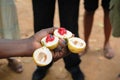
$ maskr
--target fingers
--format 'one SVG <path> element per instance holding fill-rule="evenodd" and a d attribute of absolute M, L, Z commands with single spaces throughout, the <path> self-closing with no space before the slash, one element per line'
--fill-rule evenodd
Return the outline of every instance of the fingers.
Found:
<path fill-rule="evenodd" d="M 49 34 L 53 34 L 55 29 L 57 28 L 53 27 L 51 28 L 49 28 L 43 29 L 37 32 L 34 36 L 37 41 L 39 41 L 44 37 Z"/>
<path fill-rule="evenodd" d="M 66 56 L 70 54 L 68 53 L 70 53 L 66 44 L 65 40 L 60 39 L 60 41 L 58 47 L 56 48 L 52 51 L 53 53 L 53 61 L 56 61 L 60 59 L 61 58 L 65 57 Z"/>
<path fill-rule="evenodd" d="M 48 34 L 53 34 L 55 29 L 58 29 L 55 27 L 50 28 L 44 29 L 46 30 Z"/>
<path fill-rule="evenodd" d="M 66 47 L 67 45 L 67 41 L 63 39 L 59 39 L 59 45 L 62 47 Z"/>
<path fill-rule="evenodd" d="M 62 51 L 63 48 L 60 46 L 57 47 L 57 48 L 52 51 L 53 55 L 53 61 L 55 61 L 59 60 L 59 59 L 64 57 L 65 53 L 63 52 Z"/>

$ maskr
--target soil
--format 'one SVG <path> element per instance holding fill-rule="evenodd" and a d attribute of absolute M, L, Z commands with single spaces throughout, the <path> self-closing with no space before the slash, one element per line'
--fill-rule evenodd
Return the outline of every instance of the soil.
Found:
<path fill-rule="evenodd" d="M 111 45 L 115 52 L 115 56 L 114 58 L 109 60 L 104 57 L 103 54 L 104 33 L 103 27 L 104 29 L 103 20 L 103 13 L 102 8 L 99 4 L 99 7 L 96 12 L 94 17 L 95 21 L 94 20 L 93 29 L 90 38 L 90 48 L 86 54 L 81 57 L 82 63 L 81 61 L 80 67 L 83 72 L 85 75 L 85 80 L 116 80 L 118 75 L 120 72 L 120 53 L 119 45 L 120 43 L 120 39 L 116 38 L 115 39 L 112 35 L 111 37 L 110 40 Z M 32 57 L 21 57 L 18 59 L 21 59 L 24 69 L 25 70 L 21 73 L 16 73 L 9 69 L 7 65 L 7 61 L 4 59 L 0 60 L 0 80 L 31 80 L 32 74 L 35 69 L 36 69 L 36 65 L 33 60 Z M 32 7 L 31 0 L 15 0 L 16 6 L 17 7 L 19 24 L 21 32 L 21 38 L 26 38 L 32 35 L 33 35 L 33 20 Z M 54 63 L 54 65 L 49 69 L 48 73 L 44 79 L 45 80 L 72 80 L 70 73 L 64 68 L 64 63 L 62 59 L 61 59 Z M 79 23 L 79 33 L 81 38 L 83 39 L 83 17 L 84 13 L 83 0 L 81 0 L 80 6 Z M 58 8 L 56 3 L 56 8 L 55 17 L 54 22 L 55 20 L 55 26 L 59 26 L 59 21 Z"/>

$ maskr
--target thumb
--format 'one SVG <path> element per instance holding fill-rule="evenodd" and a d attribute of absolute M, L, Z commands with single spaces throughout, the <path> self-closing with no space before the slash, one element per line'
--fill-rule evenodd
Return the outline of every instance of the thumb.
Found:
<path fill-rule="evenodd" d="M 47 28 L 46 30 L 48 34 L 53 34 L 54 30 L 58 28 L 55 27 L 51 27 L 53 28 Z"/>

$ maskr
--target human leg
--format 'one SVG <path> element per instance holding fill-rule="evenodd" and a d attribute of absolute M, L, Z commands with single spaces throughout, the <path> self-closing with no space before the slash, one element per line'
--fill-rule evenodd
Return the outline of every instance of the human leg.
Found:
<path fill-rule="evenodd" d="M 89 47 L 89 39 L 92 29 L 94 18 L 94 12 L 90 12 L 86 11 L 85 10 L 83 23 L 84 25 L 84 38 L 86 43 L 86 47 L 84 53 L 86 53 Z"/>
<path fill-rule="evenodd" d="M 41 67 L 37 66 L 37 67 L 33 74 L 32 79 L 33 80 L 43 80 L 43 79 L 46 75 L 48 70 L 52 65 L 52 63 L 50 63 L 50 64 L 44 67 L 45 66 Z"/>
<path fill-rule="evenodd" d="M 70 55 L 66 56 L 65 58 L 64 56 L 65 67 L 71 74 L 71 75 L 73 79 L 74 80 L 84 80 L 84 75 L 79 66 L 79 65 L 81 62 L 81 60 L 79 56 L 77 55 L 79 54 L 70 53 Z"/>
<path fill-rule="evenodd" d="M 33 8 L 33 14 L 34 28 L 34 32 L 36 32 L 42 29 L 46 28 L 53 27 L 54 12 L 55 10 L 55 0 L 32 0 Z"/>
<path fill-rule="evenodd" d="M 105 37 L 104 46 L 104 56 L 109 59 L 110 59 L 114 56 L 114 52 L 111 47 L 110 45 L 109 38 L 110 40 L 111 30 L 111 26 L 109 16 L 109 6 L 110 0 L 102 0 L 102 4 L 104 12 L 104 33 Z"/>
<path fill-rule="evenodd" d="M 55 0 L 32 0 L 33 8 L 34 22 L 34 32 L 36 32 L 44 28 L 54 27 L 53 26 L 53 20 L 54 16 L 55 4 Z M 42 80 L 45 76 L 48 70 L 52 65 L 52 63 L 47 66 L 43 67 L 41 67 L 37 66 L 37 68 L 34 72 L 33 75 L 32 80 Z"/>
<path fill-rule="evenodd" d="M 85 10 L 84 15 L 84 19 L 83 23 L 84 27 L 84 38 L 86 43 L 86 47 L 85 52 L 87 52 L 87 50 L 89 47 L 89 39 L 92 29 L 94 18 L 95 11 L 98 7 L 98 0 L 94 0 L 92 1 L 88 0 L 84 0 L 84 6 Z"/>
<path fill-rule="evenodd" d="M 73 33 L 76 35 L 74 36 L 78 36 L 78 22 L 79 8 L 79 0 L 58 0 L 59 9 L 60 21 L 60 26 L 63 27 L 64 27 L 69 30 Z"/>
<path fill-rule="evenodd" d="M 78 19 L 79 5 L 79 0 L 58 0 L 59 7 L 60 21 L 60 26 L 63 27 L 64 27 L 69 30 L 74 34 L 75 34 L 75 36 L 79 37 L 78 30 Z M 74 80 L 84 80 L 84 75 L 80 69 L 79 65 L 81 61 L 78 55 L 78 54 L 71 53 L 71 54 L 65 57 L 64 56 L 65 67 L 71 74 L 71 75 L 73 79 Z"/>

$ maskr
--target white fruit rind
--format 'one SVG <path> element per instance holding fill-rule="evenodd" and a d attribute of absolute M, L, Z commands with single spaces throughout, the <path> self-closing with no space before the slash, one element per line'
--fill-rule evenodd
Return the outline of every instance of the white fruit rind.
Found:
<path fill-rule="evenodd" d="M 71 37 L 73 38 L 68 39 L 68 43 L 69 42 L 71 46 L 75 47 L 77 49 L 81 48 L 85 48 L 86 44 L 84 40 L 81 39 L 76 37 Z M 74 45 L 75 41 L 77 41 L 76 45 L 75 43 Z"/>
<path fill-rule="evenodd" d="M 52 58 L 52 54 L 50 50 L 44 46 L 40 48 L 39 48 L 34 51 L 33 56 L 35 63 L 40 66 L 44 66 L 49 64 L 50 62 L 51 64 Z M 43 55 L 43 52 L 46 56 L 45 58 L 45 56 L 41 59 L 39 61 L 40 56 L 41 58 L 41 52 Z"/>
<path fill-rule="evenodd" d="M 53 37 L 56 38 L 52 41 L 48 42 L 46 42 L 46 38 L 48 37 L 44 37 L 41 41 L 42 44 L 47 47 L 54 46 L 52 45 L 58 44 L 59 40 L 59 38 L 55 36 Z"/>
<path fill-rule="evenodd" d="M 63 35 L 62 35 L 58 33 L 58 29 L 57 28 L 54 32 L 54 35 L 60 38 L 62 38 L 67 39 L 72 37 L 74 35 L 69 31 L 67 29 L 67 33 Z"/>

